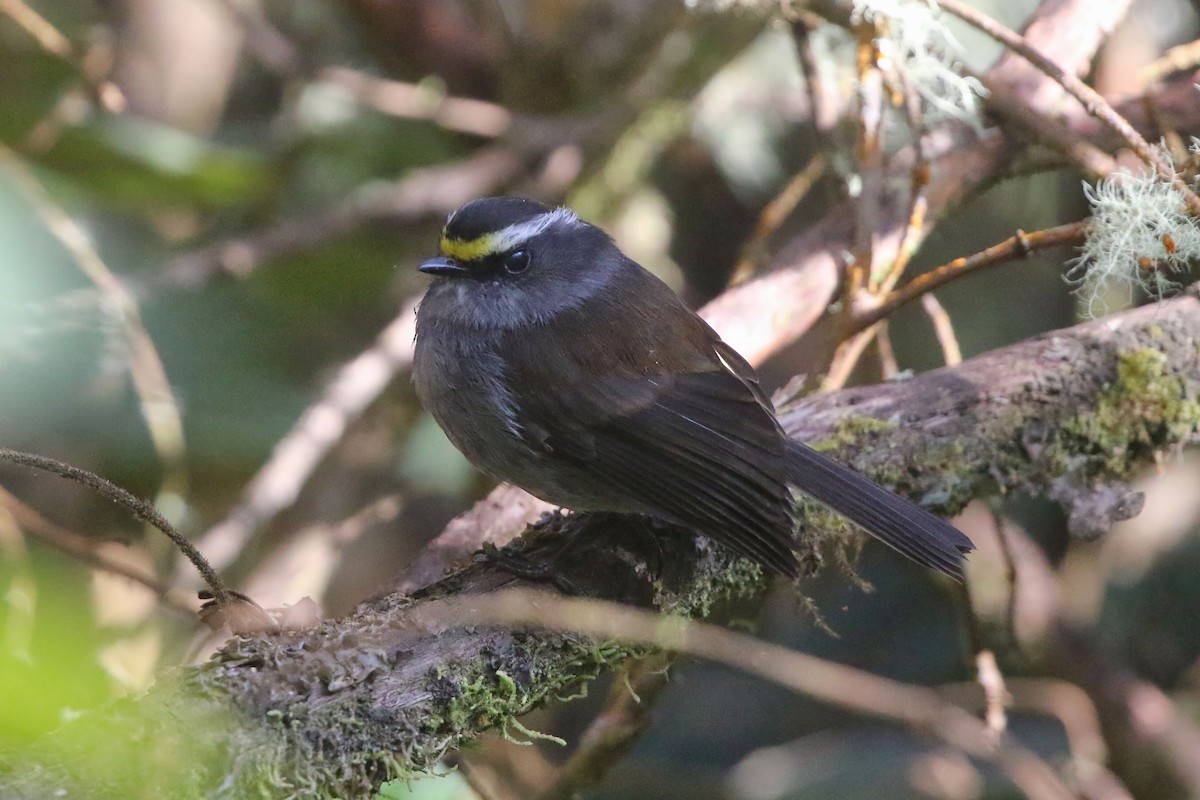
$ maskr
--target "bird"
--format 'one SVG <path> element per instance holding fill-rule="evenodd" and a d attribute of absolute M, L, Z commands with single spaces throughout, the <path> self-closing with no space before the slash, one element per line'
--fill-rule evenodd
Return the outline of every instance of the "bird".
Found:
<path fill-rule="evenodd" d="M 666 284 L 623 253 L 607 233 L 569 210 L 514 196 L 474 199 L 449 215 L 442 231 L 438 255 L 421 263 L 418 270 L 433 277 L 417 309 L 413 378 L 419 400 L 469 462 L 498 481 L 513 483 L 549 503 L 576 511 L 633 514 L 688 528 L 759 564 L 765 571 L 795 578 L 802 572 L 794 547 L 798 512 L 792 489 L 811 495 L 917 563 L 961 581 L 965 555 L 974 549 L 971 540 L 943 519 L 800 442 L 786 436 L 752 366 L 729 345 Z"/>

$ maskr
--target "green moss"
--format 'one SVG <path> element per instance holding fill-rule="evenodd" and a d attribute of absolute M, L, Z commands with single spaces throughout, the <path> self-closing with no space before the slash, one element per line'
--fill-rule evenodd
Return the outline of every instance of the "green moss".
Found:
<path fill-rule="evenodd" d="M 817 451 L 840 454 L 839 461 L 865 468 L 872 480 L 904 496 L 910 497 L 933 509 L 954 514 L 975 496 L 979 476 L 973 472 L 963 472 L 974 468 L 965 457 L 965 446 L 960 439 L 947 440 L 940 446 L 917 450 L 902 443 L 902 438 L 896 438 L 897 447 L 878 441 L 891 437 L 903 437 L 906 433 L 898 423 L 864 415 L 849 415 L 838 421 L 833 435 L 809 444 Z M 839 537 L 853 528 L 841 517 L 823 505 L 800 497 L 798 502 L 804 526 Z M 853 456 L 860 451 L 870 451 L 871 457 L 869 464 L 855 465 Z M 895 454 L 915 452 L 920 455 L 904 457 Z"/>
<path fill-rule="evenodd" d="M 818 451 L 825 452 L 860 447 L 865 439 L 884 433 L 893 431 L 898 427 L 896 423 L 865 415 L 848 414 L 837 421 L 832 435 L 813 442 L 809 442 L 809 446 Z"/>
<path fill-rule="evenodd" d="M 540 737 L 522 727 L 517 718 L 551 700 L 563 699 L 624 659 L 651 651 L 610 640 L 593 640 L 568 634 L 518 633 L 492 651 L 431 669 L 425 685 L 431 701 L 420 705 L 420 718 L 405 724 L 403 717 L 377 721 L 370 708 L 353 704 L 296 705 L 269 716 L 261 742 L 246 742 L 238 771 L 240 796 L 323 796 L 337 790 L 349 795 L 366 785 L 431 770 L 446 752 L 477 739 L 482 730 L 493 729 Z M 997 471 L 983 474 L 958 437 L 908 458 L 903 426 L 864 415 L 846 416 L 831 436 L 813 445 L 853 464 L 855 452 L 872 451 L 871 476 L 880 482 L 940 510 L 953 511 L 978 491 L 978 482 L 996 474 L 1028 474 L 1028 459 L 1039 460 L 1038 472 L 1051 478 L 1082 469 L 1085 475 L 1104 471 L 1120 477 L 1151 452 L 1182 440 L 1200 424 L 1197 388 L 1171 369 L 1164 354 L 1152 349 L 1139 349 L 1119 356 L 1113 382 L 1099 393 L 1091 409 L 1065 421 L 1041 419 L 1042 433 L 1007 450 L 999 446 L 991 464 Z M 660 584 L 655 602 L 662 611 L 685 616 L 706 616 L 719 601 L 760 591 L 763 577 L 758 566 L 715 547 L 703 554 L 687 590 L 671 594 Z M 822 504 L 802 496 L 798 498 L 804 539 L 815 544 L 832 539 L 843 545 L 856 539 L 852 525 Z M 320 678 L 328 689 L 368 681 L 391 666 L 387 659 L 371 658 L 357 662 L 331 662 Z M 275 656 L 256 645 L 246 645 L 244 654 L 232 648 L 233 661 L 271 661 Z M 336 753 L 354 753 L 354 764 L 337 762 Z M 1005 467 L 1003 459 L 1025 459 L 1025 466 Z M 1041 449 L 1031 455 L 1034 440 Z"/>
<path fill-rule="evenodd" d="M 506 724 L 509 719 L 532 708 L 533 700 L 529 694 L 521 691 L 514 680 L 503 670 L 496 670 L 489 676 L 482 673 L 476 674 L 473 679 L 460 685 L 458 694 L 450 699 L 447 705 L 443 725 L 452 732 L 473 729 L 485 729 Z"/>
<path fill-rule="evenodd" d="M 1167 370 L 1167 356 L 1158 350 L 1145 348 L 1121 354 L 1118 360 L 1116 381 L 1102 392 L 1094 409 L 1065 423 L 1064 457 L 1085 456 L 1092 460 L 1092 472 L 1101 472 L 1114 477 L 1127 477 L 1139 457 L 1183 440 L 1200 425 L 1200 403 L 1196 399 L 1194 387 L 1189 387 L 1181 376 Z"/>
<path fill-rule="evenodd" d="M 586 695 L 578 687 L 596 678 L 604 670 L 645 649 L 639 650 L 611 640 L 593 640 L 569 635 L 525 637 L 518 633 L 515 637 L 516 649 L 501 662 L 487 657 L 438 667 L 430 676 L 431 695 L 442 701 L 429 708 L 422 725 L 425 730 L 442 736 L 442 752 L 477 737 L 482 730 L 498 728 L 510 739 L 510 728 L 530 739 L 559 739 L 529 730 L 516 719 L 550 700 L 562 700 Z M 411 763 L 418 767 L 436 762 L 434 758 Z"/>
<path fill-rule="evenodd" d="M 288 775 L 298 796 L 313 789 L 313 796 L 362 781 L 364 773 L 393 779 L 432 769 L 447 750 L 468 744 L 488 728 L 540 738 L 521 726 L 517 718 L 551 700 L 562 699 L 624 659 L 650 651 L 610 640 L 593 640 L 571 635 L 515 634 L 503 653 L 486 653 L 431 670 L 427 683 L 432 702 L 422 705 L 420 721 L 414 720 L 409 733 L 380 731 L 367 708 L 348 707 L 324 712 L 303 711 L 297 720 L 281 714 L 275 724 L 286 725 L 293 750 L 260 750 L 261 773 L 255 787 L 259 795 Z M 1123 475 L 1151 452 L 1181 440 L 1200 424 L 1200 408 L 1195 387 L 1171 369 L 1165 356 L 1154 349 L 1140 349 L 1119 356 L 1113 383 L 1099 393 L 1091 409 L 1065 421 L 1041 420 L 1040 450 L 1032 457 L 1029 444 L 997 449 L 992 464 L 1001 475 L 1009 471 L 1003 459 L 1025 459 L 1025 466 L 1012 465 L 1011 474 L 1028 474 L 1028 458 L 1039 460 L 1039 473 L 1053 478 L 1075 470 Z M 906 459 L 905 430 L 894 423 L 863 415 L 843 418 L 833 435 L 813 445 L 852 463 L 855 452 L 872 451 L 871 474 L 877 481 L 944 511 L 957 510 L 988 477 L 964 451 L 966 445 L 958 438 Z M 718 602 L 761 589 L 762 571 L 752 562 L 727 556 L 722 548 L 713 548 L 703 555 L 687 591 L 671 594 L 660 583 L 655 603 L 666 613 L 705 617 Z M 816 543 L 833 540 L 843 545 L 855 539 L 852 525 L 822 504 L 801 496 L 798 500 L 805 540 Z M 356 738 L 378 751 L 366 757 L 370 767 L 331 763 L 319 732 Z M 295 743 L 321 756 L 310 759 L 312 775 L 297 777 Z M 366 680 L 380 666 L 373 661 L 357 668 L 350 680 Z M 368 747 L 337 746 L 338 752 L 361 752 Z"/>

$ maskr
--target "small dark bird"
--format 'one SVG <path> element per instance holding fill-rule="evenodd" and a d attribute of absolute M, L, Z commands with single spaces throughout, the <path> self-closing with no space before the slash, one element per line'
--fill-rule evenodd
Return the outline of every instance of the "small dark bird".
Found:
<path fill-rule="evenodd" d="M 577 218 L 571 211 L 513 197 L 474 200 L 452 214 L 443 229 L 439 256 L 420 264 L 420 270 L 435 276 L 418 310 L 414 372 L 417 394 L 457 448 L 476 466 L 497 480 L 512 482 L 547 502 L 577 510 L 641 514 L 696 530 L 774 572 L 796 577 L 800 568 L 792 547 L 796 510 L 789 486 L 799 489 L 836 509 L 888 545 L 921 564 L 961 580 L 964 554 L 974 549 L 969 539 L 945 521 L 783 434 L 752 367 L 664 283 L 622 253 L 604 231 Z"/>

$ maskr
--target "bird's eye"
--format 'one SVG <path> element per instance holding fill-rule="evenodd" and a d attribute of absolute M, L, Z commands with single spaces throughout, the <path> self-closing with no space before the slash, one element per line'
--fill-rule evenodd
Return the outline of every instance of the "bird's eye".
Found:
<path fill-rule="evenodd" d="M 527 250 L 517 249 L 507 254 L 504 258 L 503 263 L 503 267 L 506 272 L 510 274 L 515 274 L 520 273 L 526 270 L 530 263 L 530 255 Z"/>

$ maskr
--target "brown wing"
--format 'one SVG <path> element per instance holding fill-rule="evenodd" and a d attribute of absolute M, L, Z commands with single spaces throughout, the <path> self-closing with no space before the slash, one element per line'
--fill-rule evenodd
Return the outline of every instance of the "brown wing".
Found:
<path fill-rule="evenodd" d="M 523 387 L 517 399 L 518 419 L 531 445 L 586 472 L 589 478 L 653 511 L 656 516 L 700 531 L 769 568 L 793 576 L 798 568 L 791 549 L 792 505 L 786 479 L 785 443 L 771 411 L 756 398 L 756 389 L 728 369 L 715 350 L 720 341 L 707 325 L 684 307 L 669 289 L 647 274 L 652 283 L 641 287 L 636 309 L 612 301 L 558 315 L 534 335 L 553 339 L 559 346 L 550 354 L 532 344 L 528 330 L 509 333 L 503 347 L 514 385 Z M 603 365 L 597 364 L 596 342 L 604 342 Z"/>
<path fill-rule="evenodd" d="M 788 440 L 786 459 L 789 483 L 828 505 L 862 527 L 882 542 L 920 564 L 943 573 L 960 582 L 964 580 L 964 555 L 975 549 L 970 539 L 947 522 L 908 500 L 880 486 L 861 474 L 796 441 Z M 734 374 L 739 376 L 764 407 L 771 408 L 772 404 L 760 387 L 753 369 L 740 355 L 725 343 L 717 341 L 716 353 Z"/>

